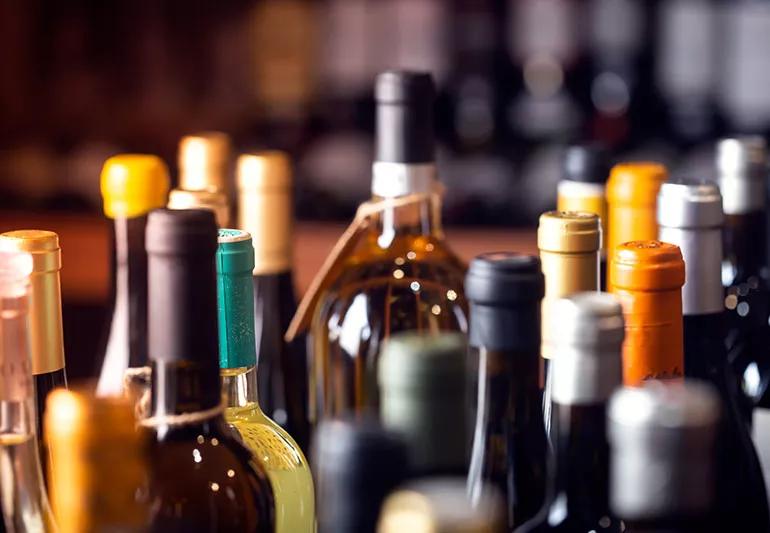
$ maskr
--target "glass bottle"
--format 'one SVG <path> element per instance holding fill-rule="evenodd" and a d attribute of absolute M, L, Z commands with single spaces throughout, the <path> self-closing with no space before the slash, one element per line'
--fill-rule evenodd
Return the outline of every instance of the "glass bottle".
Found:
<path fill-rule="evenodd" d="M 240 230 L 220 229 L 216 259 L 217 265 L 220 370 L 226 402 L 225 418 L 262 465 L 272 484 L 276 507 L 276 533 L 313 532 L 315 515 L 312 477 L 305 457 L 293 438 L 281 427 L 265 415 L 259 404 L 257 362 L 254 335 L 254 303 L 252 277 L 254 266 L 254 251 L 250 234 Z"/>
<path fill-rule="evenodd" d="M 404 332 L 389 338 L 380 356 L 378 373 L 380 388 L 380 417 L 384 427 L 403 436 L 409 449 L 410 476 L 415 477 L 446 475 L 466 475 L 469 435 L 466 422 L 467 394 L 467 343 L 464 335 L 457 333 L 446 333 L 435 337 L 413 332 Z"/>
<path fill-rule="evenodd" d="M 237 531 L 274 532 L 275 506 L 271 486 L 262 466 L 245 446 L 239 442 L 225 420 L 218 361 L 216 270 L 217 229 L 213 213 L 205 210 L 173 210 L 159 209 L 150 213 L 147 224 L 146 245 L 148 256 L 149 301 L 148 310 L 149 355 L 152 367 L 152 387 L 150 416 L 140 422 L 150 429 L 150 464 L 149 503 L 151 510 L 150 529 L 154 531 Z"/>
<path fill-rule="evenodd" d="M 61 533 L 105 533 L 109 532 L 136 533 L 147 531 L 149 515 L 149 509 L 144 500 L 148 479 L 146 430 L 135 426 L 134 407 L 127 399 L 112 397 L 94 397 L 87 393 L 58 389 L 49 396 L 45 422 L 52 458 L 49 474 L 51 499 Z"/>
<path fill-rule="evenodd" d="M 551 309 L 559 298 L 578 292 L 599 290 L 601 231 L 600 219 L 594 213 L 550 211 L 540 216 L 537 236 L 540 260 L 545 280 L 545 293 L 541 308 L 542 331 L 541 352 L 543 369 L 544 387 L 543 409 L 546 431 L 550 434 L 551 414 L 551 396 L 550 392 L 552 384 L 549 370 L 553 349 L 553 343 L 560 333 L 560 324 L 551 320 Z"/>
<path fill-rule="evenodd" d="M 313 350 L 310 376 L 310 416 L 313 423 L 324 417 L 370 409 L 375 412 L 378 406 L 376 364 L 384 340 L 396 332 L 414 330 L 429 334 L 467 330 L 467 309 L 463 294 L 463 265 L 446 244 L 441 229 L 434 151 L 433 113 L 434 87 L 429 73 L 390 71 L 379 75 L 376 82 L 377 120 L 376 160 L 373 165 L 372 196 L 382 209 L 370 216 L 352 250 L 337 261 L 341 266 L 313 311 L 311 332 Z"/>
<path fill-rule="evenodd" d="M 504 497 L 507 511 L 506 524 L 510 531 L 535 515 L 543 504 L 545 489 L 547 444 L 539 385 L 541 326 L 541 303 L 544 293 L 544 279 L 538 258 L 507 253 L 489 253 L 476 257 L 471 263 L 466 280 L 466 294 L 471 306 L 470 344 L 472 361 L 478 368 L 477 409 L 468 482 L 469 493 L 474 502 L 480 497 L 484 483 L 488 482 L 498 487 Z"/>
<path fill-rule="evenodd" d="M 97 396 L 118 396 L 124 393 L 127 369 L 138 369 L 147 365 L 147 258 L 145 247 L 145 232 L 148 212 L 165 204 L 170 182 L 165 163 L 155 155 L 123 154 L 109 158 L 103 166 L 101 177 L 101 188 L 105 215 L 114 221 L 113 246 L 112 309 L 110 324 L 97 384 Z M 138 388 L 145 388 L 147 384 L 137 383 Z"/>
<path fill-rule="evenodd" d="M 30 350 L 29 339 L 33 338 L 28 320 L 29 286 L 38 258 L 27 253 L 0 251 L 0 480 L 0 515 L 8 533 L 33 531 L 48 532 L 57 530 L 50 507 L 43 478 L 38 445 L 36 425 L 35 393 L 30 365 Z"/>
<path fill-rule="evenodd" d="M 67 386 L 63 338 L 60 272 L 62 264 L 58 235 L 54 232 L 42 230 L 17 230 L 0 234 L 0 251 L 25 252 L 33 257 L 33 270 L 30 276 L 30 292 L 29 321 L 30 348 L 35 396 L 37 433 L 44 448 L 45 436 L 42 425 L 47 396 L 54 388 Z"/>
<path fill-rule="evenodd" d="M 654 240 L 628 242 L 615 247 L 611 268 L 613 291 L 623 306 L 626 331 L 623 347 L 623 376 L 625 385 L 634 386 L 650 379 L 682 379 L 684 368 L 681 289 L 685 279 L 685 266 L 679 246 Z"/>
<path fill-rule="evenodd" d="M 608 261 L 607 270 L 606 291 L 613 292 L 613 282 L 612 278 L 613 272 L 612 263 L 616 249 L 620 244 L 631 241 L 656 239 L 658 232 L 656 217 L 656 209 L 657 195 L 661 185 L 667 178 L 667 170 L 662 164 L 650 162 L 630 162 L 618 164 L 612 167 L 606 188 L 608 211 L 607 233 L 605 236 Z"/>
<path fill-rule="evenodd" d="M 283 337 L 297 308 L 292 272 L 293 218 L 291 165 L 287 155 L 279 150 L 240 155 L 237 164 L 238 201 L 238 226 L 251 234 L 255 258 L 253 277 L 254 307 L 254 329 L 257 345 L 257 360 L 259 367 L 258 386 L 261 408 L 292 435 L 303 450 L 307 451 L 309 440 L 308 403 L 308 362 L 304 335 L 287 344 Z"/>
<path fill-rule="evenodd" d="M 721 531 L 710 518 L 709 509 L 715 502 L 715 450 L 718 419 L 720 414 L 718 397 L 709 385 L 692 381 L 678 382 L 650 381 L 639 387 L 624 387 L 613 394 L 608 411 L 608 435 L 611 449 L 610 468 L 610 501 L 612 512 L 622 520 L 628 533 L 708 533 Z"/>
<path fill-rule="evenodd" d="M 611 393 L 622 382 L 621 349 L 624 333 L 624 325 L 621 306 L 614 296 L 604 293 L 584 292 L 557 301 L 552 308 L 552 320 L 560 325 L 560 334 L 553 343 L 552 374 L 553 423 L 551 437 L 555 450 L 553 463 L 550 472 L 545 504 L 535 517 L 517 529 L 515 533 L 554 532 L 621 532 L 620 523 L 609 511 L 609 446 L 606 434 L 606 406 Z"/>

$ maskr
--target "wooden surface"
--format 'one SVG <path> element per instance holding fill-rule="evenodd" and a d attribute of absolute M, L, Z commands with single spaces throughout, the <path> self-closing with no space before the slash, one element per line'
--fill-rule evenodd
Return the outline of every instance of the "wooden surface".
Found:
<path fill-rule="evenodd" d="M 111 226 L 109 221 L 97 215 L 16 212 L 2 211 L 0 215 L 0 231 L 19 229 L 46 229 L 59 233 L 62 250 L 62 284 L 63 298 L 71 301 L 86 302 L 98 302 L 106 300 L 109 291 L 110 239 Z M 488 251 L 515 251 L 525 253 L 536 253 L 536 238 L 534 230 L 490 229 L 469 229 L 448 227 L 445 232 L 453 249 L 466 261 L 480 253 Z M 295 236 L 295 280 L 300 291 L 304 291 L 344 228 L 344 224 L 302 222 L 297 225 Z"/>

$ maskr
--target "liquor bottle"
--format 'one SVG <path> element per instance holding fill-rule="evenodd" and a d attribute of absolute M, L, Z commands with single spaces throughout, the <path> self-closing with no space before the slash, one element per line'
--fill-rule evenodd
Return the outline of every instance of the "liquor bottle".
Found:
<path fill-rule="evenodd" d="M 376 363 L 384 339 L 397 332 L 413 330 L 433 334 L 443 331 L 466 331 L 467 311 L 462 289 L 464 267 L 445 242 L 440 224 L 440 204 L 434 154 L 433 111 L 434 87 L 429 73 L 390 71 L 379 75 L 376 83 L 377 117 L 376 159 L 373 165 L 372 190 L 373 200 L 365 205 L 370 209 L 351 251 L 338 259 L 339 268 L 333 274 L 313 310 L 312 326 L 313 350 L 310 378 L 310 415 L 313 422 L 321 418 L 351 412 L 359 413 L 368 408 L 376 411 L 378 405 Z"/>
<path fill-rule="evenodd" d="M 551 396 L 550 391 L 552 384 L 549 368 L 553 350 L 553 343 L 560 334 L 561 324 L 552 320 L 551 307 L 561 298 L 580 291 L 599 291 L 599 262 L 601 243 L 601 229 L 599 217 L 594 213 L 553 211 L 542 214 L 540 218 L 537 236 L 541 265 L 545 280 L 545 293 L 541 308 L 542 332 L 541 349 L 544 383 L 543 410 L 546 432 L 550 434 L 551 414 Z"/>
<path fill-rule="evenodd" d="M 685 283 L 682 289 L 685 376 L 711 382 L 719 396 L 723 415 L 718 429 L 717 482 L 718 496 L 714 505 L 724 530 L 768 529 L 768 508 L 759 460 L 740 409 L 737 381 L 728 362 L 725 342 L 725 316 L 721 272 L 722 252 L 721 231 L 723 223 L 722 200 L 718 187 L 714 183 L 691 180 L 678 180 L 663 184 L 659 193 L 658 208 L 660 239 L 679 246 L 685 262 Z"/>
<path fill-rule="evenodd" d="M 681 252 L 677 245 L 651 240 L 647 241 L 632 241 L 620 245 L 615 248 L 612 264 L 613 291 L 623 306 L 626 331 L 623 347 L 623 380 L 625 385 L 634 386 L 650 379 L 677 379 L 682 377 L 684 372 L 682 303 L 681 288 L 684 284 L 685 270 Z"/>
<path fill-rule="evenodd" d="M 606 247 L 608 258 L 606 288 L 609 292 L 613 292 L 613 281 L 611 277 L 613 273 L 612 261 L 617 246 L 625 242 L 657 239 L 658 233 L 656 218 L 656 207 L 657 195 L 661 185 L 667 178 L 667 169 L 662 165 L 650 162 L 620 163 L 612 167 L 607 185 L 608 220 L 607 224 Z"/>
<path fill-rule="evenodd" d="M 484 487 L 483 496 L 476 504 L 472 504 L 468 497 L 464 478 L 436 477 L 412 482 L 400 488 L 389 496 L 384 503 L 377 530 L 378 533 L 450 533 L 460 531 L 467 533 L 492 533 L 504 531 L 505 515 L 503 501 L 498 491 L 492 486 Z"/>
<path fill-rule="evenodd" d="M 616 392 L 610 401 L 608 417 L 608 433 L 611 451 L 610 468 L 610 503 L 612 511 L 625 523 L 625 531 L 631 533 L 704 533 L 720 531 L 710 519 L 709 509 L 715 502 L 715 444 L 719 411 L 719 400 L 710 386 L 696 382 L 667 382 L 651 381 L 640 387 L 625 387 Z"/>
<path fill-rule="evenodd" d="M 49 469 L 51 500 L 56 515 L 60 533 L 97 533 L 109 531 L 136 533 L 147 531 L 150 510 L 143 499 L 147 487 L 147 434 L 145 429 L 136 428 L 133 405 L 126 399 L 114 397 L 93 397 L 85 393 L 58 389 L 49 396 L 45 424 L 52 459 Z"/>
<path fill-rule="evenodd" d="M 148 212 L 164 205 L 169 188 L 169 179 L 166 167 L 161 159 L 153 155 L 123 154 L 108 159 L 104 164 L 101 175 L 101 188 L 105 216 L 114 220 L 113 247 L 112 314 L 96 390 L 98 396 L 118 396 L 124 393 L 124 379 L 131 379 L 125 372 L 129 369 L 138 369 L 147 365 L 147 258 L 145 247 L 145 232 Z"/>
<path fill-rule="evenodd" d="M 307 450 L 309 439 L 307 376 L 308 364 L 304 336 L 286 344 L 283 337 L 297 308 L 292 269 L 293 222 L 292 199 L 292 178 L 290 162 L 285 152 L 267 151 L 239 156 L 237 164 L 238 205 L 238 227 L 251 234 L 255 260 L 253 276 L 254 308 L 254 331 L 256 335 L 259 398 L 262 409 L 292 435 L 303 450 Z"/>
<path fill-rule="evenodd" d="M 622 382 L 621 347 L 624 335 L 624 325 L 621 306 L 611 294 L 585 292 L 556 301 L 552 309 L 552 320 L 560 325 L 560 335 L 554 339 L 552 366 L 552 422 L 551 439 L 555 449 L 553 465 L 550 469 L 546 501 L 537 515 L 518 529 L 516 533 L 592 531 L 620 532 L 620 523 L 609 512 L 609 447 L 606 435 L 606 406 L 611 393 Z"/>
<path fill-rule="evenodd" d="M 29 340 L 34 338 L 30 329 L 35 321 L 28 321 L 29 288 L 30 282 L 35 283 L 33 276 L 40 258 L 31 254 L 0 250 L 0 361 L 0 474 L 2 481 L 0 488 L 0 521 L 4 521 L 5 531 L 57 531 L 47 497 L 41 466 L 36 427 L 35 393 L 30 365 L 30 351 Z"/>
<path fill-rule="evenodd" d="M 231 229 L 220 229 L 216 257 L 217 273 L 219 329 L 219 363 L 226 403 L 225 417 L 245 445 L 251 450 L 266 472 L 272 484 L 276 508 L 276 529 L 277 533 L 312 532 L 314 528 L 314 504 L 313 483 L 308 464 L 301 450 L 291 436 L 263 412 L 259 404 L 256 347 L 254 336 L 254 296 L 252 280 L 254 265 L 254 251 L 251 238 L 247 232 Z"/>
<path fill-rule="evenodd" d="M 382 503 L 386 496 L 408 477 L 408 454 L 406 445 L 399 435 L 388 432 L 371 419 L 365 418 L 356 422 L 344 420 L 328 420 L 319 424 L 313 443 L 313 461 L 318 500 L 318 533 L 355 533 L 375 531 Z"/>
<path fill-rule="evenodd" d="M 42 426 L 46 397 L 54 388 L 67 386 L 63 340 L 60 274 L 61 264 L 61 253 L 58 236 L 55 232 L 40 230 L 17 230 L 0 234 L 0 251 L 28 252 L 33 258 L 33 270 L 30 276 L 30 293 L 29 322 L 30 348 L 35 396 L 37 432 L 42 446 L 46 442 Z"/>
<path fill-rule="evenodd" d="M 605 190 L 610 168 L 608 155 L 605 149 L 598 144 L 579 144 L 568 147 L 564 155 L 562 180 L 558 182 L 557 207 L 558 211 L 582 211 L 596 214 L 600 218 L 602 235 L 602 243 L 600 257 L 600 287 L 605 287 L 606 273 L 606 247 L 608 211 Z"/>
<path fill-rule="evenodd" d="M 469 438 L 465 414 L 467 402 L 467 345 L 465 337 L 458 333 L 446 333 L 436 337 L 410 332 L 403 332 L 389 338 L 381 354 L 378 372 L 380 388 L 380 417 L 385 428 L 401 434 L 407 442 L 412 476 L 453 475 L 467 475 L 467 446 Z"/>
<path fill-rule="evenodd" d="M 240 443 L 225 421 L 218 362 L 217 297 L 215 257 L 217 246 L 217 232 L 214 215 L 206 210 L 160 210 L 150 212 L 147 225 L 146 244 L 148 255 L 149 304 L 148 309 L 149 358 L 152 366 L 152 387 L 150 416 L 140 422 L 150 429 L 150 476 L 149 503 L 151 510 L 150 529 L 160 531 L 273 531 L 275 508 L 272 489 L 263 468 L 246 447 Z"/>
<path fill-rule="evenodd" d="M 478 256 L 472 261 L 466 280 L 466 295 L 471 305 L 469 342 L 473 362 L 478 364 L 478 401 L 470 467 L 468 477 L 468 489 L 472 498 L 477 499 L 484 483 L 488 482 L 498 487 L 504 496 L 508 513 L 506 523 L 509 530 L 517 527 L 536 514 L 543 503 L 545 489 L 547 442 L 543 418 L 539 379 L 541 330 L 541 303 L 544 293 L 544 279 L 538 258 L 507 253 L 491 253 Z"/>

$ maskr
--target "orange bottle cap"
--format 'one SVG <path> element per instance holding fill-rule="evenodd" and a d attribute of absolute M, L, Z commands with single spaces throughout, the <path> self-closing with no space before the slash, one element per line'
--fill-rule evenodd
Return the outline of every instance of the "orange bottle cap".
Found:
<path fill-rule="evenodd" d="M 544 251 L 567 253 L 597 251 L 601 245 L 601 227 L 599 217 L 593 213 L 574 211 L 552 211 L 541 214 L 540 218 L 537 237 L 539 250 Z"/>
<path fill-rule="evenodd" d="M 634 291 L 649 291 L 668 290 L 680 288 L 684 285 L 685 273 L 683 257 L 678 246 L 663 242 L 651 241 L 633 241 L 621 244 L 615 250 L 612 265 L 613 270 L 612 274 L 613 288 Z"/>
<path fill-rule="evenodd" d="M 610 204 L 640 206 L 655 206 L 660 186 L 667 178 L 667 171 L 665 166 L 659 163 L 651 162 L 630 162 L 615 165 L 611 170 L 607 186 L 607 199 Z"/>

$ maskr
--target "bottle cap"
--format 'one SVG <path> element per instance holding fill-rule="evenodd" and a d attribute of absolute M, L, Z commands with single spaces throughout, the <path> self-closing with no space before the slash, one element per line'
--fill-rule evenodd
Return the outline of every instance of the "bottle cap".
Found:
<path fill-rule="evenodd" d="M 406 445 L 400 437 L 387 431 L 369 419 L 356 423 L 338 420 L 320 422 L 313 444 L 313 463 L 315 467 L 319 533 L 357 533 L 361 531 L 375 531 L 381 505 L 386 496 L 406 479 L 408 472 L 408 457 Z"/>
<path fill-rule="evenodd" d="M 101 174 L 101 191 L 103 199 L 103 207 L 105 215 L 110 218 L 122 217 L 129 218 L 141 216 L 153 209 L 164 206 L 169 191 L 170 181 L 167 168 L 163 160 L 154 155 L 136 154 L 121 154 L 110 158 L 105 162 Z"/>
<path fill-rule="evenodd" d="M 684 263 L 681 252 L 678 246 L 660 241 L 632 241 L 620 245 L 616 248 L 612 263 L 613 273 L 613 288 L 635 291 L 654 291 L 681 288 L 684 283 L 685 276 Z"/>
<path fill-rule="evenodd" d="M 213 189 L 203 190 L 195 190 L 173 189 L 169 195 L 167 208 L 175 210 L 204 209 L 212 211 L 215 215 L 218 227 L 226 227 L 229 223 L 229 206 L 227 197 L 224 194 Z"/>
<path fill-rule="evenodd" d="M 607 186 L 607 198 L 610 205 L 649 206 L 654 207 L 660 187 L 667 177 L 666 167 L 661 164 L 653 162 L 632 162 L 618 164 L 612 167 Z"/>
<path fill-rule="evenodd" d="M 186 190 L 211 190 L 227 194 L 227 169 L 231 148 L 230 137 L 220 132 L 204 132 L 197 134 L 183 137 L 180 142 L 179 149 L 179 188 Z"/>
<path fill-rule="evenodd" d="M 720 410 L 719 398 L 709 384 L 695 382 L 665 382 L 651 381 L 640 387 L 619 389 L 612 397 L 608 412 L 608 435 L 611 447 L 611 508 L 617 516 L 626 520 L 647 520 L 703 514 L 713 502 L 715 486 L 716 434 Z"/>
<path fill-rule="evenodd" d="M 504 306 L 523 302 L 540 301 L 544 295 L 544 278 L 542 273 L 540 260 L 535 257 L 506 252 L 493 252 L 479 255 L 472 260 L 465 280 L 465 295 L 468 300 L 477 304 Z"/>
<path fill-rule="evenodd" d="M 604 147 L 597 143 L 588 143 L 586 144 L 578 144 L 569 146 L 564 154 L 563 167 L 563 179 L 573 181 L 585 183 L 603 184 L 607 181 L 610 169 L 608 152 Z"/>
<path fill-rule="evenodd" d="M 431 74 L 424 72 L 396 71 L 386 71 L 377 76 L 375 91 L 375 98 L 377 106 L 376 145 L 375 161 L 380 162 L 391 162 L 408 164 L 431 163 L 435 160 L 435 149 L 433 115 L 433 109 L 435 97 L 435 90 Z"/>
<path fill-rule="evenodd" d="M 747 136 L 745 137 L 722 139 L 717 146 L 716 163 L 719 183 L 723 199 L 723 205 L 724 213 L 729 215 L 746 213 L 763 210 L 766 204 L 765 183 L 767 172 L 767 153 L 764 138 L 757 136 Z"/>
<path fill-rule="evenodd" d="M 33 273 L 40 274 L 48 272 L 58 272 L 61 268 L 61 251 L 59 245 L 59 237 L 55 232 L 44 230 L 15 230 L 0 234 L 0 250 L 15 252 L 27 252 L 31 254 L 33 259 Z"/>
<path fill-rule="evenodd" d="M 542 251 L 571 253 L 590 252 L 597 252 L 601 246 L 601 227 L 599 218 L 596 214 L 584 212 L 577 212 L 552 211 L 544 213 L 540 216 L 537 236 L 538 248 Z"/>
<path fill-rule="evenodd" d="M 556 301 L 552 309 L 551 319 L 558 327 L 559 334 L 552 339 L 555 356 L 552 360 L 553 383 L 552 394 L 553 401 L 565 405 L 578 405 L 604 402 L 622 381 L 621 349 L 624 336 L 624 323 L 621 305 L 612 294 L 598 292 L 583 292 Z"/>
<path fill-rule="evenodd" d="M 723 222 L 722 199 L 719 189 L 716 184 L 705 180 L 675 179 L 663 184 L 660 189 L 657 209 L 659 226 L 686 229 L 695 229 L 720 228 Z"/>
<path fill-rule="evenodd" d="M 467 483 L 464 478 L 438 477 L 420 480 L 407 485 L 390 495 L 384 503 L 378 529 L 378 533 L 448 533 L 453 532 L 474 533 L 495 533 L 504 529 L 505 521 L 504 505 L 500 493 L 490 486 L 486 486 L 479 501 L 471 501 L 468 496 Z"/>
<path fill-rule="evenodd" d="M 278 190 L 282 191 L 292 188 L 292 172 L 291 165 L 288 155 L 284 152 L 276 150 L 272 150 L 240 155 L 237 161 L 237 184 L 240 191 L 254 192 Z"/>
<path fill-rule="evenodd" d="M 220 368 L 233 368 L 250 367 L 256 365 L 256 349 L 254 331 L 254 291 L 252 279 L 252 272 L 254 265 L 254 254 L 250 235 L 244 231 L 233 229 L 220 229 L 218 235 L 218 247 L 216 255 L 217 271 L 219 343 Z"/>
<path fill-rule="evenodd" d="M 391 390 L 419 389 L 424 390 L 449 390 L 455 392 L 456 383 L 466 376 L 466 361 L 467 343 L 464 335 L 457 333 L 443 333 L 437 336 L 432 336 L 415 333 L 402 333 L 390 337 L 383 348 L 380 358 L 378 372 L 380 386 L 384 389 Z"/>
<path fill-rule="evenodd" d="M 146 250 L 150 254 L 209 255 L 213 256 L 217 247 L 217 228 L 214 215 L 211 211 L 203 209 L 190 209 L 182 210 L 158 209 L 151 212 L 148 219 L 146 234 Z"/>

